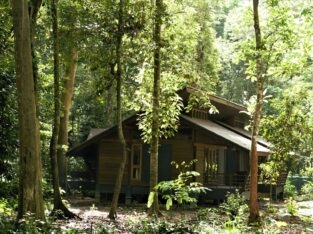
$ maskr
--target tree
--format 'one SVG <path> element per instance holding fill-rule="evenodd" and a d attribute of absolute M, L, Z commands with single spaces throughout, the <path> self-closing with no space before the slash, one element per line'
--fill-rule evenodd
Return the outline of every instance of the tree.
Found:
<path fill-rule="evenodd" d="M 312 93 L 310 85 L 299 81 L 295 84 L 287 89 L 280 95 L 278 95 L 268 102 L 271 112 L 267 113 L 262 117 L 261 124 L 261 134 L 272 144 L 270 160 L 269 164 L 274 163 L 275 169 L 284 170 L 291 171 L 298 174 L 308 160 L 310 155 L 312 154 L 312 125 L 310 116 L 312 115 Z"/>
<path fill-rule="evenodd" d="M 15 42 L 16 80 L 17 84 L 19 121 L 20 156 L 19 167 L 19 189 L 18 212 L 17 218 L 21 219 L 27 212 L 31 212 L 35 214 L 36 218 L 41 219 L 45 219 L 42 192 L 42 173 L 41 168 L 40 145 L 39 127 L 36 112 L 36 106 L 33 75 L 31 48 L 31 38 L 30 17 L 28 13 L 29 6 L 26 0 L 21 1 L 17 0 L 12 0 L 13 23 Z"/>
<path fill-rule="evenodd" d="M 31 33 L 31 48 L 32 58 L 33 74 L 34 84 L 36 99 L 36 101 L 37 115 L 39 111 L 38 98 L 39 93 L 38 92 L 38 81 L 39 77 L 38 70 L 38 63 L 35 51 L 35 31 L 37 23 L 37 20 L 38 14 L 42 4 L 42 0 L 31 0 L 29 4 L 30 25 L 31 30 L 30 35 Z"/>
<path fill-rule="evenodd" d="M 116 96 L 117 108 L 116 112 L 117 118 L 118 137 L 121 145 L 122 151 L 122 158 L 119 169 L 117 174 L 111 206 L 109 214 L 109 219 L 115 219 L 119 196 L 121 188 L 125 167 L 127 160 L 127 147 L 125 139 L 123 132 L 122 117 L 122 97 L 121 93 L 122 87 L 122 60 L 121 62 L 122 56 L 122 50 L 123 46 L 122 45 L 123 41 L 124 29 L 124 21 L 123 17 L 124 7 L 124 0 L 120 0 L 119 4 L 118 17 L 118 28 L 116 40 L 116 58 L 117 70 L 115 75 L 117 83 L 116 86 Z"/>
<path fill-rule="evenodd" d="M 59 179 L 61 187 L 66 188 L 66 179 L 67 173 L 66 164 L 66 160 L 64 147 L 68 146 L 68 134 L 69 116 L 71 105 L 71 101 L 73 94 L 74 84 L 76 75 L 78 55 L 78 50 L 73 46 L 68 57 L 67 67 L 66 71 L 65 80 L 63 86 L 63 91 L 61 97 L 61 110 L 60 124 L 58 138 L 57 159 L 58 161 Z"/>
<path fill-rule="evenodd" d="M 264 89 L 264 78 L 265 80 L 264 63 L 262 57 L 262 51 L 264 50 L 264 46 L 262 40 L 260 27 L 259 20 L 259 13 L 258 9 L 259 5 L 259 0 L 253 0 L 253 8 L 255 37 L 256 63 L 256 92 L 257 96 L 255 108 L 253 115 L 252 135 L 251 139 L 250 172 L 250 208 L 249 223 L 258 222 L 259 220 L 259 209 L 257 192 L 258 180 L 258 166 L 257 143 L 257 139 L 259 132 L 259 126 L 261 117 L 264 95 L 263 97 Z"/>
<path fill-rule="evenodd" d="M 52 213 L 57 215 L 57 211 L 60 210 L 62 211 L 64 216 L 71 218 L 75 217 L 75 215 L 67 209 L 62 200 L 60 192 L 59 183 L 59 176 L 57 154 L 57 145 L 59 132 L 60 118 L 60 99 L 59 82 L 60 78 L 59 63 L 59 48 L 58 25 L 58 15 L 57 4 L 58 0 L 51 0 L 51 12 L 53 32 L 53 38 L 54 72 L 54 114 L 52 134 L 50 145 L 50 151 L 51 169 L 53 188 L 54 193 L 53 200 L 54 207 Z"/>
<path fill-rule="evenodd" d="M 158 195 L 156 190 L 156 186 L 158 182 L 158 159 L 159 135 L 159 128 L 160 90 L 161 66 L 161 58 L 160 54 L 161 44 L 161 34 L 162 16 L 163 8 L 164 8 L 162 0 L 156 0 L 155 5 L 154 26 L 153 39 L 155 44 L 154 47 L 154 71 L 153 94 L 152 121 L 151 126 L 151 131 L 152 133 L 150 145 L 150 192 L 154 192 L 154 200 L 152 204 L 149 209 L 149 215 L 158 215 L 159 213 Z"/>

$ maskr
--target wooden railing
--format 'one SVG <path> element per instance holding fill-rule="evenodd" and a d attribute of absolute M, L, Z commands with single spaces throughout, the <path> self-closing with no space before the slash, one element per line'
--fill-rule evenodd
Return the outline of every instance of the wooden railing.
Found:
<path fill-rule="evenodd" d="M 248 174 L 216 174 L 214 175 L 208 175 L 204 177 L 204 185 L 209 186 L 207 187 L 214 186 L 229 186 L 239 188 L 244 188 L 246 180 L 248 176 Z"/>

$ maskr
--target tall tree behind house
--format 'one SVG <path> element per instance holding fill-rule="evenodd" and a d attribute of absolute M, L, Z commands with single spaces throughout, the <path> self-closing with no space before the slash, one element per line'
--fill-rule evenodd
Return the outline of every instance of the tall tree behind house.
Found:
<path fill-rule="evenodd" d="M 66 208 L 62 200 L 59 185 L 59 175 L 57 155 L 57 147 L 59 131 L 60 121 L 60 83 L 59 48 L 59 38 L 58 33 L 59 35 L 58 24 L 58 0 L 52 0 L 51 3 L 52 30 L 53 36 L 54 74 L 54 107 L 53 126 L 51 139 L 50 144 L 50 151 L 51 169 L 53 188 L 53 203 L 54 205 L 52 213 L 57 213 L 58 210 L 61 210 L 65 216 L 71 218 L 76 216 Z"/>

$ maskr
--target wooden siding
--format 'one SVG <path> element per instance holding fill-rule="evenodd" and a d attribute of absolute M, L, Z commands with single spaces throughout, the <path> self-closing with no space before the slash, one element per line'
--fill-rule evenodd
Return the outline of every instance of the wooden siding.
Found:
<path fill-rule="evenodd" d="M 118 142 L 114 142 L 110 141 L 112 142 L 101 142 L 100 147 L 98 166 L 98 183 L 101 184 L 114 184 L 120 164 L 122 155 L 122 149 L 119 143 Z M 127 163 L 123 178 L 123 184 L 126 184 L 128 181 L 129 175 L 129 164 Z"/>
<path fill-rule="evenodd" d="M 196 178 L 196 181 L 202 183 L 204 182 L 203 174 L 204 168 L 204 145 L 201 144 L 196 146 L 196 157 L 197 161 L 196 166 L 196 171 L 200 173 L 200 176 Z"/>
<path fill-rule="evenodd" d="M 218 145 L 225 145 L 225 140 L 221 138 L 216 136 L 213 134 L 208 134 L 207 132 L 200 130 L 196 130 L 195 133 L 195 137 L 194 142 L 205 144 Z"/>
<path fill-rule="evenodd" d="M 174 161 L 180 164 L 180 163 L 184 161 L 188 163 L 192 160 L 194 159 L 193 156 L 193 146 L 192 142 L 182 141 L 173 141 L 172 144 L 172 161 Z M 179 172 L 173 166 L 172 169 L 172 178 L 177 178 Z"/>

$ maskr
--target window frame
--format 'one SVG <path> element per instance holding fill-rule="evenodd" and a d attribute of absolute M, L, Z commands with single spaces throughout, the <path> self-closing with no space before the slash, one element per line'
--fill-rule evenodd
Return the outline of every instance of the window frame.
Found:
<path fill-rule="evenodd" d="M 136 144 L 132 144 L 131 149 L 131 180 L 134 181 L 141 181 L 142 171 L 142 144 L 134 143 Z M 134 165 L 134 148 L 137 147 L 138 147 L 139 151 L 139 164 Z M 134 171 L 134 169 L 138 169 L 139 170 L 138 177 L 135 178 Z"/>
<path fill-rule="evenodd" d="M 222 174 L 224 173 L 220 173 L 220 166 L 221 168 L 219 157 L 221 157 L 221 154 L 223 154 L 222 157 L 224 157 L 223 163 L 224 163 L 223 167 L 225 168 L 225 152 L 226 146 L 221 145 L 217 145 L 203 144 L 203 180 L 204 184 L 209 182 L 209 178 L 213 178 L 217 176 L 218 174 Z M 214 169 L 208 165 L 210 164 L 211 166 L 214 165 Z"/>

